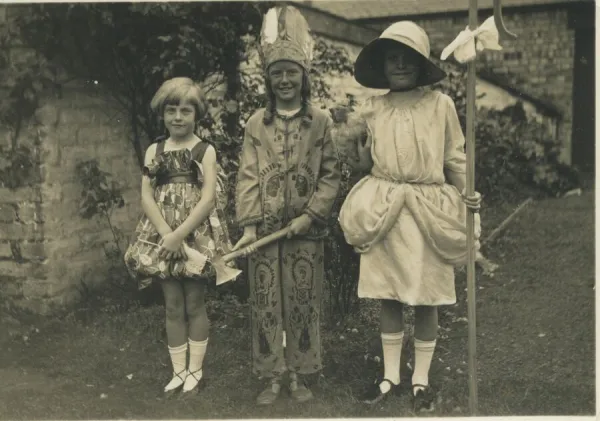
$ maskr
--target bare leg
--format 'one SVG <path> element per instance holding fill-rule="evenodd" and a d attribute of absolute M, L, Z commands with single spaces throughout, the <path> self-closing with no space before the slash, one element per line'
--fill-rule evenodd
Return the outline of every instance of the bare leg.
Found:
<path fill-rule="evenodd" d="M 423 341 L 432 341 L 436 339 L 438 326 L 438 314 L 437 307 L 429 306 L 415 306 L 415 330 L 414 335 L 416 339 Z"/>
<path fill-rule="evenodd" d="M 184 392 L 189 392 L 195 389 L 202 378 L 203 373 L 202 368 L 208 342 L 209 324 L 205 303 L 205 293 L 206 287 L 204 282 L 196 280 L 186 280 L 184 284 L 186 307 L 186 313 L 188 317 L 189 329 L 189 344 L 190 354 L 188 370 L 188 374 L 183 389 Z"/>
<path fill-rule="evenodd" d="M 403 308 L 403 304 L 400 302 L 392 300 L 381 300 L 380 327 L 381 333 L 396 333 L 404 331 Z"/>
<path fill-rule="evenodd" d="M 172 280 L 163 280 L 161 284 L 164 293 L 166 312 L 166 327 L 168 343 L 169 347 L 176 347 L 186 343 L 185 303 L 183 286 L 180 282 Z"/>
<path fill-rule="evenodd" d="M 173 377 L 169 383 L 165 388 L 165 392 L 170 392 L 180 387 L 184 382 L 186 378 L 186 370 L 187 348 L 186 333 L 185 312 L 184 295 L 182 286 L 179 282 L 172 280 L 165 280 L 160 283 L 164 293 L 166 312 L 166 327 L 169 351 L 171 358 L 173 369 Z"/>
<path fill-rule="evenodd" d="M 206 309 L 205 298 L 206 285 L 204 282 L 196 280 L 184 281 L 185 303 L 186 313 L 188 318 L 189 330 L 188 334 L 189 338 L 195 341 L 203 341 L 207 339 L 209 334 L 209 322 Z"/>

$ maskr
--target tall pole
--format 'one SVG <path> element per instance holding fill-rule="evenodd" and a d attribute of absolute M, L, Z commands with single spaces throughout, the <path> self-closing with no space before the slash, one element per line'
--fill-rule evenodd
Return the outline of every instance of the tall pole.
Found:
<path fill-rule="evenodd" d="M 468 209 L 467 216 L 467 243 L 468 247 L 467 272 L 468 326 L 468 350 L 469 372 L 469 408 L 472 416 L 477 415 L 477 402 L 478 398 L 477 387 L 476 331 L 476 293 L 475 262 L 476 256 L 474 244 L 474 212 Z M 468 63 L 467 84 L 467 111 L 466 134 L 466 158 L 467 162 L 466 181 L 466 196 L 473 196 L 475 189 L 474 183 L 475 175 L 475 140 L 475 127 L 476 109 L 475 105 L 476 91 L 476 63 L 475 59 Z M 469 0 L 469 29 L 473 31 L 478 27 L 478 7 L 477 0 Z"/>

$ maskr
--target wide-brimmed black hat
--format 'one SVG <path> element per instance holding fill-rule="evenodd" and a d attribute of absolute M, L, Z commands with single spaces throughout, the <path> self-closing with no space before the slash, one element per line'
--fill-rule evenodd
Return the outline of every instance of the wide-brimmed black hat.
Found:
<path fill-rule="evenodd" d="M 389 85 L 384 73 L 384 49 L 391 44 L 399 43 L 415 51 L 424 58 L 422 67 L 417 82 L 417 86 L 424 86 L 433 84 L 445 78 L 447 74 L 430 60 L 430 48 L 429 39 L 425 31 L 415 23 L 408 21 L 403 21 L 392 24 L 376 39 L 367 44 L 361 51 L 355 63 L 354 70 L 355 79 L 363 86 L 375 89 L 389 89 Z"/>

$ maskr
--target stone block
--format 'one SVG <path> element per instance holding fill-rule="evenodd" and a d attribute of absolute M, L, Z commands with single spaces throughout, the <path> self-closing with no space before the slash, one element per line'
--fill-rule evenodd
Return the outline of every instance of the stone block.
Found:
<path fill-rule="evenodd" d="M 43 228 L 43 224 L 23 224 L 15 222 L 13 223 L 0 223 L 0 240 L 15 240 L 38 241 L 43 240 L 44 235 Z"/>
<path fill-rule="evenodd" d="M 27 278 L 14 277 L 2 275 L 0 273 L 0 296 L 5 297 L 22 297 L 23 293 L 22 290 L 22 286 L 26 279 Z"/>
<path fill-rule="evenodd" d="M 23 223 L 38 223 L 43 222 L 44 219 L 41 210 L 37 204 L 29 202 L 21 202 L 18 206 L 17 211 L 17 215 L 19 220 Z"/>
<path fill-rule="evenodd" d="M 108 275 L 106 259 L 98 259 L 99 254 L 96 252 L 88 252 L 79 255 L 77 258 L 72 258 L 67 261 L 59 261 L 52 265 L 52 270 L 49 275 L 53 279 L 61 279 L 61 286 L 70 287 L 79 287 L 82 281 L 89 285 L 96 284 L 105 280 Z"/>
<path fill-rule="evenodd" d="M 47 183 L 42 186 L 42 201 L 45 203 L 61 202 L 64 198 L 62 183 Z"/>
<path fill-rule="evenodd" d="M 85 251 L 94 250 L 102 252 L 104 246 L 108 243 L 115 242 L 109 228 L 103 231 L 97 232 L 84 233 L 78 236 L 79 244 L 78 251 Z"/>
<path fill-rule="evenodd" d="M 27 237 L 27 226 L 16 222 L 10 223 L 0 223 L 0 240 L 21 240 Z"/>
<path fill-rule="evenodd" d="M 93 231 L 97 223 L 94 219 L 90 220 L 86 220 L 76 216 L 70 218 L 59 216 L 51 220 L 47 219 L 45 233 L 46 238 L 50 240 L 70 239 L 79 236 L 81 233 Z"/>
<path fill-rule="evenodd" d="M 52 136 L 46 136 L 40 147 L 40 155 L 43 165 L 48 165 L 56 167 L 61 167 L 62 157 L 61 139 L 58 136 L 54 135 Z M 42 174 L 42 178 L 43 180 L 47 179 L 47 174 Z"/>
<path fill-rule="evenodd" d="M 40 242 L 25 242 L 20 244 L 21 255 L 24 259 L 33 260 L 44 260 L 46 257 L 45 248 L 45 244 Z"/>
<path fill-rule="evenodd" d="M 62 191 L 63 195 L 65 201 L 70 203 L 72 205 L 78 206 L 80 199 L 81 201 L 83 186 L 79 180 L 75 179 L 70 181 L 63 183 L 62 187 Z"/>
<path fill-rule="evenodd" d="M 112 109 L 116 107 L 112 100 L 104 95 L 101 89 L 97 89 L 91 86 L 72 88 L 66 85 L 65 84 L 64 95 L 65 100 L 64 105 L 67 106 L 76 107 L 84 103 L 86 107 L 97 107 L 105 109 L 109 108 Z"/>
<path fill-rule="evenodd" d="M 0 259 L 12 258 L 13 256 L 11 245 L 9 242 L 0 242 Z"/>
<path fill-rule="evenodd" d="M 77 103 L 75 100 L 71 106 L 67 107 L 61 107 L 60 118 L 60 125 L 67 125 L 79 127 L 90 126 L 96 125 L 103 122 L 104 120 L 101 113 L 98 108 L 86 106 L 88 104 Z"/>
<path fill-rule="evenodd" d="M 75 218 L 79 218 L 78 209 L 79 201 L 74 202 L 66 202 L 52 203 L 42 203 L 41 207 L 45 222 L 48 224 L 48 228 L 50 228 L 50 225 L 58 222 L 62 222 L 69 221 Z"/>
<path fill-rule="evenodd" d="M 114 129 L 106 123 L 91 126 L 78 128 L 77 145 L 86 149 L 91 156 L 92 154 L 94 158 L 101 158 L 107 156 L 115 156 L 114 145 L 119 139 L 115 141 L 112 137 L 111 134 Z M 126 145 L 128 143 L 124 138 L 122 144 Z M 124 151 L 120 150 L 121 154 Z"/>
<path fill-rule="evenodd" d="M 58 183 L 62 183 L 74 180 L 75 176 L 74 171 L 65 171 L 64 168 L 60 164 L 58 165 L 51 163 L 43 163 L 40 167 L 40 176 L 43 181 L 43 185 L 50 185 Z"/>
<path fill-rule="evenodd" d="M 32 187 L 21 187 L 16 189 L 0 188 L 0 202 L 7 203 L 15 203 L 27 201 L 32 201 L 37 202 L 41 201 L 41 197 L 39 192 L 36 188 Z"/>
<path fill-rule="evenodd" d="M 0 203 L 0 222 L 8 223 L 13 222 L 16 220 L 15 204 Z"/>
<path fill-rule="evenodd" d="M 25 299 L 38 298 L 45 298 L 54 296 L 64 290 L 65 286 L 61 285 L 57 285 L 55 282 L 38 280 L 32 279 L 27 279 L 22 286 L 22 293 Z"/>
<path fill-rule="evenodd" d="M 14 261 L 8 260 L 0 261 L 0 276 L 19 277 L 25 277 L 42 278 L 46 276 L 47 270 L 48 268 L 45 264 L 36 262 L 18 263 Z"/>
<path fill-rule="evenodd" d="M 62 238 L 58 240 L 48 241 L 45 245 L 45 253 L 52 268 L 56 263 L 54 262 L 64 261 L 66 262 L 80 251 L 79 238 L 75 237 L 76 238 Z"/>
<path fill-rule="evenodd" d="M 56 137 L 56 141 L 63 147 L 75 145 L 80 143 L 80 134 L 82 127 L 76 124 L 70 124 L 60 123 L 53 134 Z"/>
<path fill-rule="evenodd" d="M 97 158 L 94 152 L 94 148 L 93 144 L 87 144 L 83 143 L 85 144 L 80 144 L 62 148 L 62 157 L 61 161 L 63 165 L 65 171 L 72 171 L 74 177 L 75 175 L 74 171 L 76 167 L 79 163 Z"/>
<path fill-rule="evenodd" d="M 52 103 L 46 103 L 36 110 L 35 115 L 35 119 L 37 123 L 44 126 L 55 127 L 57 126 L 60 120 L 61 110 Z"/>

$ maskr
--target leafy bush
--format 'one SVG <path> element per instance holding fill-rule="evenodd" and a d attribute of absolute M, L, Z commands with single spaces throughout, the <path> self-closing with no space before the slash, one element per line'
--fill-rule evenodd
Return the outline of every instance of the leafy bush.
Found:
<path fill-rule="evenodd" d="M 2 96 L 0 103 L 0 136 L 8 135 L 6 144 L 0 146 L 0 186 L 12 189 L 34 183 L 37 179 L 36 171 L 37 159 L 31 146 L 19 141 L 22 129 L 34 115 L 39 105 L 39 98 L 49 87 L 53 87 L 53 68 L 44 57 L 35 52 L 28 52 L 18 55 L 18 60 L 10 56 L 10 46 L 19 31 L 15 21 L 8 20 L 0 20 L 0 89 Z"/>
<path fill-rule="evenodd" d="M 132 294 L 136 289 L 123 260 L 124 251 L 121 246 L 124 239 L 123 232 L 113 224 L 111 217 L 115 210 L 124 206 L 124 200 L 119 183 L 112 179 L 111 174 L 100 169 L 97 159 L 93 159 L 77 163 L 76 170 L 77 178 L 81 183 L 81 200 L 79 204 L 79 212 L 82 218 L 89 219 L 99 216 L 104 219 L 113 236 L 113 245 L 104 245 L 104 252 L 109 264 L 107 276 L 108 281 L 112 287 L 121 293 L 125 292 Z M 85 301 L 97 292 L 92 291 L 82 278 L 80 289 L 81 294 Z"/>
<path fill-rule="evenodd" d="M 560 140 L 553 140 L 543 125 L 534 119 L 527 117 L 521 102 L 502 110 L 478 109 L 475 123 L 475 185 L 477 190 L 486 196 L 487 203 L 503 200 L 510 200 L 516 192 L 527 190 L 540 195 L 557 195 L 577 186 L 579 182 L 578 170 L 560 162 Z M 463 131 L 466 133 L 466 73 L 442 63 L 449 76 L 437 86 L 454 99 Z"/>

